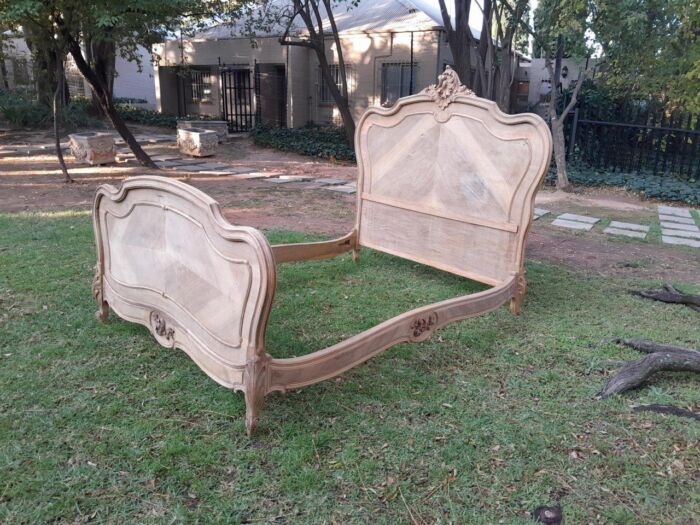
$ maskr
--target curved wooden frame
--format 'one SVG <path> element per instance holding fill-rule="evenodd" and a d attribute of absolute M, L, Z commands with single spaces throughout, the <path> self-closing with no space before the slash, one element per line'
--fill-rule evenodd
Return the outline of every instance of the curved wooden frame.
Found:
<path fill-rule="evenodd" d="M 504 116 L 493 103 L 472 96 L 450 69 L 440 76 L 440 82 L 418 95 L 402 99 L 391 110 L 370 109 L 359 123 L 356 139 L 360 172 L 358 184 L 358 211 L 356 228 L 341 238 L 323 242 L 270 246 L 264 235 L 254 228 L 232 225 L 224 219 L 218 204 L 204 193 L 184 183 L 160 177 L 145 176 L 127 179 L 119 189 L 109 185 L 99 186 L 94 204 L 93 217 L 97 248 L 97 266 L 92 291 L 99 305 L 98 318 L 105 321 L 109 306 L 122 318 L 145 325 L 161 345 L 184 350 L 214 381 L 245 394 L 247 431 L 249 436 L 258 425 L 264 399 L 267 393 L 305 387 L 336 376 L 399 343 L 423 341 L 446 324 L 492 311 L 510 300 L 512 313 L 518 314 L 525 290 L 523 259 L 525 237 L 530 225 L 535 191 L 542 179 L 551 155 L 551 139 L 544 123 L 534 115 Z M 467 108 L 476 108 L 508 126 L 525 124 L 535 131 L 528 138 L 540 146 L 541 157 L 516 181 L 521 193 L 514 192 L 507 221 L 467 215 L 462 209 L 436 209 L 417 203 L 392 200 L 373 191 L 371 156 L 366 156 L 369 131 L 374 125 L 383 125 L 429 111 L 440 124 Z M 275 359 L 265 351 L 265 333 L 275 289 L 276 264 L 332 257 L 351 250 L 356 259 L 362 245 L 414 260 L 492 285 L 491 289 L 413 309 L 328 348 L 297 358 Z M 507 243 L 497 276 L 482 274 L 466 265 L 460 269 L 453 266 L 455 248 L 448 252 L 433 244 L 425 257 L 400 238 L 389 238 L 363 209 L 369 203 L 385 206 L 392 219 L 409 213 L 412 222 L 429 221 L 430 228 L 469 228 L 474 249 L 488 248 L 488 232 L 505 232 Z M 470 250 L 463 249 L 464 257 L 473 257 Z"/>

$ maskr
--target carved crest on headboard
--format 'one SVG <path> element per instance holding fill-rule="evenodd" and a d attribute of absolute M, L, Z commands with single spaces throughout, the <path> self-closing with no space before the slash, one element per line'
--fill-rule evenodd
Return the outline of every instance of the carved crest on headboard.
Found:
<path fill-rule="evenodd" d="M 448 65 L 443 73 L 439 74 L 437 84 L 431 85 L 421 91 L 421 93 L 432 97 L 436 104 L 443 110 L 456 99 L 457 95 L 473 95 L 475 93 L 462 84 L 456 72 Z"/>

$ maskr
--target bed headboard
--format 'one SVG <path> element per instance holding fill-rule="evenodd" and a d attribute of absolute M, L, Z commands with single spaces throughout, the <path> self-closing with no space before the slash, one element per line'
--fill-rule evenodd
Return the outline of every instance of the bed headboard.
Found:
<path fill-rule="evenodd" d="M 418 94 L 401 99 L 390 109 L 370 108 L 360 120 L 355 138 L 359 169 L 357 229 L 360 245 L 403 257 L 482 282 L 495 285 L 504 282 L 522 270 L 525 237 L 531 221 L 534 197 L 549 164 L 551 153 L 551 135 L 545 121 L 533 114 L 507 115 L 500 111 L 495 103 L 478 97 L 461 84 L 455 72 L 448 67 L 438 78 L 438 83 L 425 89 Z"/>

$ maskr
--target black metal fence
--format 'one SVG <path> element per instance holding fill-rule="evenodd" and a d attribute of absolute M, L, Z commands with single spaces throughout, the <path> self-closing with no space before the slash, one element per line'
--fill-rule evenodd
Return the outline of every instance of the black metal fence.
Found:
<path fill-rule="evenodd" d="M 638 105 L 612 108 L 580 107 L 573 111 L 567 121 L 567 153 L 570 158 L 577 160 L 588 166 L 613 172 L 645 172 L 663 176 L 668 175 L 685 180 L 700 180 L 700 116 L 682 111 L 667 113 L 662 110 L 654 110 Z"/>

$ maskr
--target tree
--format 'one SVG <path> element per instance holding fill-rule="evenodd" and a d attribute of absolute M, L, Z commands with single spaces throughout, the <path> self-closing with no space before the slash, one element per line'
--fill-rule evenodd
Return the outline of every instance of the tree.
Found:
<path fill-rule="evenodd" d="M 337 107 L 342 119 L 348 144 L 352 144 L 354 140 L 355 124 L 349 105 L 347 74 L 343 52 L 333 11 L 333 7 L 339 2 L 331 0 L 290 0 L 291 8 L 277 14 L 278 19 L 283 20 L 285 24 L 285 29 L 280 41 L 281 45 L 306 47 L 312 49 L 317 56 L 322 77 Z M 337 74 L 332 69 L 326 54 L 326 41 L 328 37 L 332 39 L 335 46 L 338 59 Z M 294 21 L 301 18 L 307 32 L 304 38 L 291 35 Z M 356 6 L 360 0 L 352 0 L 347 5 Z M 324 13 L 327 18 L 327 26 L 324 26 Z"/>
<path fill-rule="evenodd" d="M 575 56 L 591 56 L 585 36 L 588 27 L 589 13 L 588 0 L 542 0 L 535 12 L 535 27 L 528 29 L 535 41 L 536 54 L 544 58 L 551 82 L 551 96 L 549 106 L 549 116 L 553 139 L 553 146 L 557 175 L 556 188 L 568 192 L 573 190 L 568 178 L 564 132 L 564 121 L 576 104 L 581 87 L 589 74 L 589 70 L 581 70 L 568 103 L 564 105 L 562 99 L 561 79 L 562 61 L 566 53 Z"/>
<path fill-rule="evenodd" d="M 515 49 L 522 40 L 524 32 L 521 27 L 529 12 L 529 4 L 527 0 L 484 0 L 482 10 L 482 26 L 479 38 L 475 37 L 469 25 L 469 18 L 473 5 L 479 5 L 471 0 L 454 0 L 454 22 L 451 17 L 445 0 L 439 0 L 444 29 L 453 58 L 454 68 L 463 83 L 472 89 L 477 95 L 495 101 L 503 111 L 508 112 L 510 103 L 510 92 L 518 63 Z"/>
<path fill-rule="evenodd" d="M 0 0 L 0 26 L 13 27 L 33 24 L 43 31 L 56 37 L 49 41 L 58 46 L 53 49 L 59 53 L 62 49 L 71 56 L 78 70 L 90 85 L 100 107 L 142 165 L 155 168 L 155 164 L 140 146 L 116 110 L 108 81 L 109 75 L 100 61 L 87 61 L 82 48 L 85 44 L 104 46 L 108 49 L 119 49 L 121 54 L 130 60 L 139 62 L 138 46 L 143 45 L 150 48 L 151 44 L 162 40 L 184 21 L 213 18 L 221 9 L 226 0 L 154 0 L 93 0 L 86 2 L 79 0 Z"/>
<path fill-rule="evenodd" d="M 591 0 L 591 27 L 596 36 L 606 60 L 604 83 L 624 100 L 632 93 L 637 98 L 658 100 L 669 109 L 680 107 L 690 111 L 700 111 L 700 27 L 700 0 Z"/>

